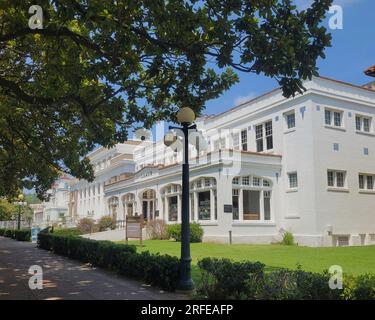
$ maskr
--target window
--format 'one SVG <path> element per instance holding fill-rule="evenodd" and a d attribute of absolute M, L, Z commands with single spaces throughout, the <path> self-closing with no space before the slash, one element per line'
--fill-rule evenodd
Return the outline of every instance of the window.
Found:
<path fill-rule="evenodd" d="M 362 116 L 360 115 L 356 115 L 356 130 L 358 131 L 365 132 L 369 133 L 371 131 L 371 127 L 372 119 L 369 117 Z"/>
<path fill-rule="evenodd" d="M 241 141 L 242 149 L 243 151 L 247 151 L 247 130 L 245 129 L 246 130 L 242 130 L 241 133 Z"/>
<path fill-rule="evenodd" d="M 341 113 L 339 112 L 334 112 L 334 126 L 341 127 Z"/>
<path fill-rule="evenodd" d="M 243 219 L 246 220 L 260 220 L 260 191 L 247 190 L 243 190 Z"/>
<path fill-rule="evenodd" d="M 359 189 L 362 190 L 374 190 L 375 184 L 375 175 L 363 174 L 359 174 Z"/>
<path fill-rule="evenodd" d="M 367 176 L 367 188 L 368 190 L 372 190 L 374 186 L 373 180 L 373 176 Z"/>
<path fill-rule="evenodd" d="M 266 138 L 267 146 L 267 150 L 273 149 L 273 136 L 272 121 L 270 121 L 265 123 Z"/>
<path fill-rule="evenodd" d="M 177 196 L 167 197 L 168 201 L 168 216 L 169 221 L 177 221 L 178 217 L 178 205 Z"/>
<path fill-rule="evenodd" d="M 291 172 L 293 173 L 288 173 L 289 183 L 289 188 L 292 189 L 296 189 L 298 186 L 298 181 L 297 172 Z"/>
<path fill-rule="evenodd" d="M 242 184 L 245 185 L 250 185 L 250 180 L 248 176 L 244 177 L 242 177 Z"/>
<path fill-rule="evenodd" d="M 293 111 L 285 114 L 285 117 L 287 129 L 290 129 L 295 128 L 295 114 L 294 109 Z"/>
<path fill-rule="evenodd" d="M 257 125 L 255 129 L 256 129 L 256 142 L 257 152 L 262 152 L 263 150 L 263 125 Z"/>
<path fill-rule="evenodd" d="M 364 175 L 359 175 L 359 189 L 365 189 L 365 184 Z"/>
<path fill-rule="evenodd" d="M 256 142 L 257 152 L 261 152 L 265 150 L 264 149 L 265 147 L 268 151 L 269 150 L 273 149 L 273 134 L 272 121 L 269 121 L 255 127 L 256 135 Z"/>
<path fill-rule="evenodd" d="M 327 182 L 329 187 L 344 188 L 345 186 L 346 172 L 344 171 L 340 171 L 328 170 L 327 173 Z"/>
<path fill-rule="evenodd" d="M 233 133 L 232 135 L 233 145 L 233 149 L 238 150 L 239 150 L 240 147 L 238 146 L 240 145 L 239 138 L 239 133 Z"/>
<path fill-rule="evenodd" d="M 210 191 L 204 191 L 206 192 L 202 192 L 198 193 L 198 219 L 201 220 L 210 220 L 211 214 Z"/>
<path fill-rule="evenodd" d="M 239 179 L 240 178 L 237 177 L 233 178 L 232 183 L 233 184 L 238 185 L 239 183 Z"/>
<path fill-rule="evenodd" d="M 331 125 L 332 118 L 331 111 L 329 110 L 325 110 L 325 124 L 327 125 Z"/>
<path fill-rule="evenodd" d="M 269 191 L 265 191 L 263 192 L 264 198 L 264 220 L 271 220 L 271 203 L 270 205 L 271 192 Z"/>
<path fill-rule="evenodd" d="M 253 177 L 253 186 L 260 186 L 260 178 L 256 177 Z"/>
<path fill-rule="evenodd" d="M 343 112 L 339 111 L 329 110 L 330 109 L 325 109 L 325 124 L 330 126 L 341 127 L 343 126 L 342 122 L 343 116 Z"/>
<path fill-rule="evenodd" d="M 233 189 L 232 192 L 232 208 L 233 220 L 239 220 L 239 190 L 237 189 Z"/>

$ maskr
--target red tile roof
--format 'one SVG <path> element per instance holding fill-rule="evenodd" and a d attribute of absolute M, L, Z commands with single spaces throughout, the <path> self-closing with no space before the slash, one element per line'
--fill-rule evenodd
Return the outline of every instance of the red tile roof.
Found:
<path fill-rule="evenodd" d="M 375 65 L 374 65 L 370 67 L 364 71 L 365 74 L 369 76 L 375 77 Z"/>

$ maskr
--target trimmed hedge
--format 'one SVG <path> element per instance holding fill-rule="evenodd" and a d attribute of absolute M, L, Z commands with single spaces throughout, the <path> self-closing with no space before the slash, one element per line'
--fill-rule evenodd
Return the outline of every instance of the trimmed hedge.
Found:
<path fill-rule="evenodd" d="M 136 247 L 132 245 L 118 244 L 108 241 L 100 241 L 83 238 L 75 236 L 62 236 L 44 232 L 38 233 L 38 247 L 67 257 L 85 262 L 106 269 L 111 270 L 126 276 L 142 281 L 153 286 L 156 286 L 169 291 L 174 291 L 177 283 L 179 270 L 179 259 L 168 255 L 155 255 L 148 252 L 136 253 Z"/>
<path fill-rule="evenodd" d="M 350 276 L 344 277 L 343 289 L 332 290 L 329 286 L 329 280 L 331 276 L 328 272 L 320 273 L 307 272 L 300 269 L 294 270 L 281 269 L 271 272 L 264 272 L 264 265 L 258 262 L 254 263 L 250 262 L 233 262 L 227 259 L 205 258 L 197 262 L 202 274 L 202 280 L 197 292 L 197 297 L 205 299 L 238 299 L 246 300 L 250 299 L 267 300 L 375 300 L 375 275 L 371 274 L 367 274 L 356 277 Z"/>
<path fill-rule="evenodd" d="M 31 230 L 29 229 L 23 229 L 19 230 L 11 229 L 0 229 L 0 236 L 4 236 L 19 241 L 30 241 L 31 237 Z"/>
<path fill-rule="evenodd" d="M 203 229 L 198 223 L 194 222 L 190 224 L 190 241 L 191 243 L 202 242 L 203 235 L 204 233 Z M 167 226 L 167 234 L 168 238 L 170 238 L 174 239 L 179 242 L 181 241 L 181 224 L 171 224 Z"/>

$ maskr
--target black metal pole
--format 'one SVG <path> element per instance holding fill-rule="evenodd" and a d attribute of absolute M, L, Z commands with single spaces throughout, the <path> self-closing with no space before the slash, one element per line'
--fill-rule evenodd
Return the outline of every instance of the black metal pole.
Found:
<path fill-rule="evenodd" d="M 183 291 L 185 292 L 194 290 L 194 284 L 191 277 L 191 266 L 190 243 L 190 234 L 189 211 L 189 149 L 188 138 L 189 124 L 182 124 L 183 128 L 182 129 L 184 136 L 184 158 L 182 170 L 182 199 L 181 222 L 181 249 L 180 272 L 180 276 L 177 288 L 179 291 Z"/>
<path fill-rule="evenodd" d="M 20 230 L 21 224 L 21 207 L 19 204 L 18 216 L 18 220 L 17 229 Z"/>

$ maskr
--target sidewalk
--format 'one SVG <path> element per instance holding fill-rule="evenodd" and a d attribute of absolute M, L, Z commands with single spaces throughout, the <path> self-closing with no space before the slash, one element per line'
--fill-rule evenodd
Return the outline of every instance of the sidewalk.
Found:
<path fill-rule="evenodd" d="M 0 300 L 7 300 L 11 299 L 22 300 L 37 300 L 41 299 L 56 300 L 68 299 L 73 300 L 164 300 L 186 299 L 185 296 L 165 292 L 142 284 L 136 281 L 130 280 L 107 271 L 91 267 L 87 265 L 52 253 L 41 249 L 36 248 L 36 244 L 21 242 L 2 237 L 0 237 Z M 38 265 L 42 267 L 43 271 L 43 290 L 30 290 L 28 284 L 29 279 L 28 268 L 33 265 Z"/>

